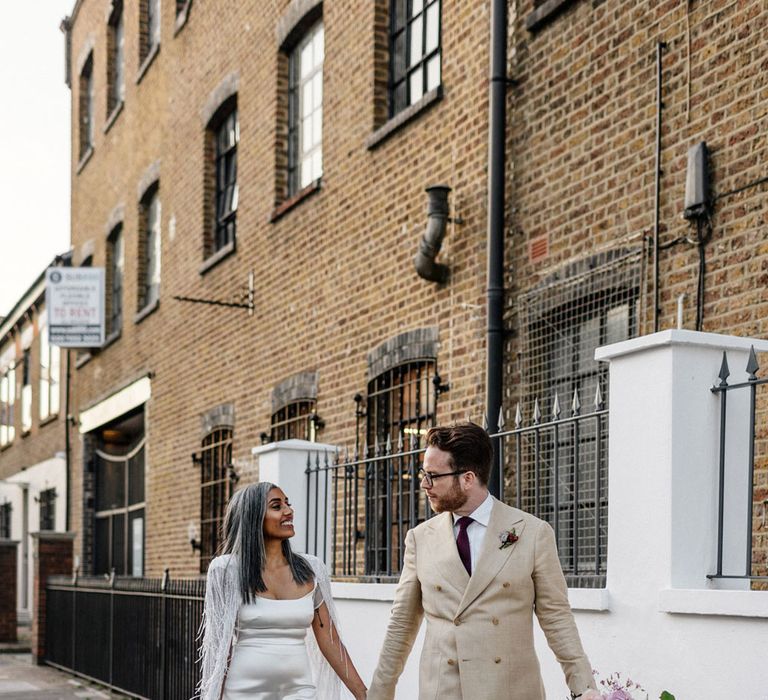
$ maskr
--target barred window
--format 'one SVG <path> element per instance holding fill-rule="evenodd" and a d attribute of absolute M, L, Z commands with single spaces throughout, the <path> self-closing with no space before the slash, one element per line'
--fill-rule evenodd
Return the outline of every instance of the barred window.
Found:
<path fill-rule="evenodd" d="M 419 101 L 425 93 L 439 86 L 441 82 L 441 0 L 392 0 L 390 8 L 390 77 L 389 116 L 392 117 L 407 107 Z"/>
<path fill-rule="evenodd" d="M 223 534 L 222 529 L 225 510 L 232 492 L 233 480 L 232 460 L 233 430 L 225 427 L 214 429 L 203 439 L 201 453 L 199 458 L 201 467 L 201 543 L 200 572 L 205 573 L 212 558 L 217 554 Z"/>
<path fill-rule="evenodd" d="M 39 529 L 45 531 L 51 531 L 55 530 L 55 503 L 57 496 L 55 488 L 50 488 L 41 491 L 38 496 L 39 508 Z"/>
<path fill-rule="evenodd" d="M 60 408 L 60 360 L 61 352 L 58 346 L 50 344 L 47 319 L 47 314 L 41 313 L 39 318 L 40 328 L 39 336 L 40 358 L 40 375 L 39 382 L 40 394 L 39 398 L 40 418 L 42 420 L 58 413 Z"/>
<path fill-rule="evenodd" d="M 532 425 L 537 407 L 540 425 L 555 422 L 555 396 L 563 418 L 572 416 L 574 397 L 578 397 L 580 420 L 565 425 L 554 425 L 520 434 L 519 487 L 518 502 L 522 508 L 542 517 L 555 527 L 562 566 L 571 586 L 601 585 L 604 580 L 607 545 L 607 448 L 608 432 L 607 419 L 589 418 L 591 414 L 608 407 L 609 392 L 607 366 L 593 360 L 596 347 L 637 336 L 639 324 L 639 291 L 642 253 L 617 251 L 573 264 L 569 269 L 521 297 L 519 304 L 522 331 L 520 395 L 523 425 Z"/>
<path fill-rule="evenodd" d="M 78 84 L 79 88 L 79 158 L 83 158 L 93 146 L 94 130 L 94 92 L 93 69 L 93 54 L 91 53 L 86 60 L 81 72 Z"/>
<path fill-rule="evenodd" d="M 161 210 L 159 198 L 159 183 L 155 183 L 145 194 L 140 206 L 140 218 L 142 225 L 142 230 L 139 237 L 139 259 L 138 307 L 139 311 L 152 305 L 159 299 L 161 262 Z"/>
<path fill-rule="evenodd" d="M 282 407 L 272 414 L 270 437 L 270 442 L 292 439 L 301 439 L 316 442 L 317 425 L 315 418 L 316 403 L 314 399 L 294 401 Z"/>
<path fill-rule="evenodd" d="M 0 366 L 0 446 L 4 446 L 11 443 L 15 437 L 15 411 L 14 411 L 16 399 L 16 364 L 13 362 L 7 365 L 4 372 Z"/>
<path fill-rule="evenodd" d="M 324 37 L 323 24 L 321 20 L 311 28 L 299 42 L 290 55 L 289 64 L 289 111 L 288 126 L 289 130 L 288 173 L 288 193 L 290 197 L 322 176 L 323 167 L 322 158 L 322 115 L 323 87 Z"/>
<path fill-rule="evenodd" d="M 108 46 L 107 69 L 107 116 L 109 117 L 124 100 L 125 85 L 124 72 L 124 46 L 125 42 L 123 0 L 114 0 L 112 14 L 109 20 L 107 36 Z"/>
<path fill-rule="evenodd" d="M 6 502 L 0 505 L 0 539 L 11 539 L 11 526 L 12 504 L 6 501 Z"/>
<path fill-rule="evenodd" d="M 120 331 L 122 326 L 123 294 L 124 252 L 123 224 L 118 224 L 110 234 L 107 243 L 107 278 L 106 282 L 108 291 L 107 302 L 107 332 L 110 336 Z"/>
<path fill-rule="evenodd" d="M 151 54 L 159 47 L 160 41 L 160 0 L 142 0 L 140 8 L 139 47 L 139 63 L 143 64 L 147 57 Z"/>
<path fill-rule="evenodd" d="M 436 373 L 434 360 L 417 360 L 400 365 L 384 372 L 370 381 L 368 387 L 366 423 L 367 458 L 397 453 L 401 439 L 404 451 L 421 446 L 427 430 L 435 424 L 436 415 L 433 379 Z M 427 502 L 416 478 L 419 463 L 411 458 L 383 458 L 365 472 L 366 516 L 365 566 L 367 574 L 392 575 L 399 571 L 401 552 L 406 532 L 428 516 Z M 391 448 L 386 452 L 387 440 Z"/>
<path fill-rule="evenodd" d="M 217 252 L 226 246 L 234 243 L 236 234 L 236 216 L 238 204 L 237 151 L 239 140 L 239 121 L 236 101 L 231 101 L 224 109 L 224 113 L 218 115 L 212 128 L 215 138 L 215 229 L 213 240 L 212 253 Z"/>

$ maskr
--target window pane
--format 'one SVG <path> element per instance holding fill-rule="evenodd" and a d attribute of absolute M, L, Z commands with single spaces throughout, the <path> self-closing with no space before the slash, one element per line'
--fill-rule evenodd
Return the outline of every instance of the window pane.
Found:
<path fill-rule="evenodd" d="M 322 153 L 319 149 L 312 155 L 312 179 L 315 180 L 322 176 Z"/>
<path fill-rule="evenodd" d="M 145 464 L 144 453 L 144 448 L 142 448 L 130 459 L 128 465 L 129 489 L 128 502 L 129 505 L 140 503 L 144 501 Z"/>
<path fill-rule="evenodd" d="M 300 77 L 303 79 L 307 77 L 314 67 L 313 58 L 313 50 L 312 43 L 310 42 L 303 46 L 300 52 Z"/>
<path fill-rule="evenodd" d="M 419 69 L 410 74 L 409 78 L 410 98 L 410 104 L 417 102 L 423 95 L 423 83 L 421 70 Z"/>
<path fill-rule="evenodd" d="M 102 518 L 96 518 L 95 522 L 94 545 L 94 574 L 103 574 L 109 572 L 109 562 L 110 540 L 109 532 L 110 520 L 107 516 Z"/>
<path fill-rule="evenodd" d="M 313 136 L 312 141 L 313 145 L 317 145 L 321 143 L 322 137 L 322 112 L 319 110 L 313 114 L 312 118 L 313 132 Z"/>
<path fill-rule="evenodd" d="M 131 576 L 138 577 L 143 576 L 144 549 L 144 510 L 133 512 L 129 514 L 129 529 L 128 533 L 129 539 L 128 551 L 129 567 L 128 571 Z"/>
<path fill-rule="evenodd" d="M 412 17 L 419 13 L 423 10 L 423 0 L 412 0 L 411 17 Z"/>
<path fill-rule="evenodd" d="M 97 457 L 96 490 L 96 511 L 103 511 L 125 506 L 124 462 L 105 460 Z"/>
<path fill-rule="evenodd" d="M 441 58 L 439 54 L 438 54 L 428 61 L 427 66 L 427 91 L 431 90 L 439 86 L 441 81 L 440 72 L 440 64 Z"/>
<path fill-rule="evenodd" d="M 425 53 L 429 53 L 437 48 L 439 35 L 439 3 L 436 2 L 429 7 L 426 13 L 426 46 Z"/>
<path fill-rule="evenodd" d="M 422 54 L 423 41 L 422 32 L 422 25 L 423 21 L 422 17 L 419 17 L 411 23 L 409 30 L 410 41 L 409 42 L 410 48 L 408 65 L 412 66 L 420 61 Z"/>
<path fill-rule="evenodd" d="M 302 85 L 301 101 L 301 114 L 304 119 L 312 112 L 314 106 L 312 95 L 313 81 L 308 81 Z"/>
<path fill-rule="evenodd" d="M 312 80 L 313 90 L 313 104 L 312 102 L 313 109 L 319 109 L 322 104 L 322 93 L 323 95 L 322 85 L 323 75 L 321 71 L 315 74 Z"/>
<path fill-rule="evenodd" d="M 313 55 L 314 65 L 317 66 L 323 62 L 324 58 L 324 29 L 322 24 L 321 24 L 315 35 L 313 42 Z"/>
<path fill-rule="evenodd" d="M 609 310 L 606 315 L 606 336 L 605 343 L 609 344 L 622 341 L 628 339 L 629 335 L 629 305 L 625 304 Z"/>
<path fill-rule="evenodd" d="M 111 566 L 114 568 L 117 575 L 124 575 L 126 571 L 125 566 L 126 555 L 125 516 L 122 512 L 112 516 L 112 551 Z"/>

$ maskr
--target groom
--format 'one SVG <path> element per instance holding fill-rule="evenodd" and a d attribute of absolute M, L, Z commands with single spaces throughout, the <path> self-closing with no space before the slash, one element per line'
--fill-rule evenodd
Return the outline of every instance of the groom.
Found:
<path fill-rule="evenodd" d="M 427 622 L 419 675 L 419 700 L 544 700 L 545 694 L 534 647 L 532 614 L 536 614 L 550 646 L 561 665 L 572 696 L 587 700 L 600 697 L 594 689 L 591 667 L 582 647 L 568 601 L 566 585 L 558 557 L 553 531 L 545 521 L 499 502 L 487 490 L 493 449 L 486 431 L 472 423 L 447 427 L 434 427 L 427 433 L 421 485 L 437 515 L 407 533 L 403 567 L 379 661 L 367 696 L 368 700 L 390 700 L 424 616 Z"/>

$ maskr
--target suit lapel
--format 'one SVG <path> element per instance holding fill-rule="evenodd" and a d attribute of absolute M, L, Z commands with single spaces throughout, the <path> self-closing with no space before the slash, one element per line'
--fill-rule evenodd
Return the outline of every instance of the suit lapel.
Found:
<path fill-rule="evenodd" d="M 464 591 L 470 579 L 459 556 L 453 529 L 453 517 L 448 511 L 432 518 L 433 529 L 435 533 L 435 547 L 431 554 L 437 567 L 440 571 L 443 578 L 460 592 Z"/>
<path fill-rule="evenodd" d="M 456 613 L 457 617 L 482 593 L 496 576 L 507 561 L 515 548 L 516 544 L 500 549 L 499 534 L 514 528 L 518 537 L 522 534 L 525 524 L 523 518 L 515 518 L 511 510 L 502 503 L 495 500 L 491 514 L 480 554 L 476 563 L 473 567 L 473 572 Z M 463 570 L 460 560 L 456 552 L 456 558 Z"/>

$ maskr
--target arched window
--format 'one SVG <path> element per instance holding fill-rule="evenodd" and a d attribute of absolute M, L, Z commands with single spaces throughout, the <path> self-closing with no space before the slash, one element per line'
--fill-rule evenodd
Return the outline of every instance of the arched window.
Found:
<path fill-rule="evenodd" d="M 233 441 L 233 429 L 228 427 L 215 427 L 203 438 L 199 458 L 201 470 L 201 511 L 200 515 L 201 541 L 200 572 L 205 573 L 212 558 L 216 555 L 223 536 L 222 528 L 225 510 L 233 489 L 232 449 Z"/>

